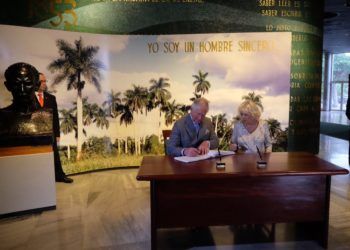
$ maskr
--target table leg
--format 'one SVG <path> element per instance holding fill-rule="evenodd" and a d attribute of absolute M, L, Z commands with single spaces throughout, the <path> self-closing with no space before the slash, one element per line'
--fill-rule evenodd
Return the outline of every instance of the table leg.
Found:
<path fill-rule="evenodd" d="M 322 247 L 324 247 L 326 250 L 328 247 L 328 240 L 329 222 L 329 216 L 330 198 L 331 179 L 331 176 L 327 175 L 326 178 L 325 203 L 325 211 L 323 221 L 322 235 L 320 240 L 319 241 Z"/>
<path fill-rule="evenodd" d="M 150 196 L 151 208 L 151 247 L 152 250 L 156 250 L 157 248 L 157 233 L 156 212 L 156 200 L 157 202 L 156 195 L 156 185 L 155 181 L 151 181 L 150 186 L 151 184 L 151 192 Z"/>

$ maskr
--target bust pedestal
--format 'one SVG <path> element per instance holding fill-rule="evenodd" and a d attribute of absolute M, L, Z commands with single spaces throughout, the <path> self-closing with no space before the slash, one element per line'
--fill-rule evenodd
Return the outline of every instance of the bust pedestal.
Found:
<path fill-rule="evenodd" d="M 27 212 L 41 210 L 54 209 L 56 206 L 56 191 L 55 184 L 54 161 L 53 151 L 51 145 L 46 145 L 44 146 L 24 146 L 0 148 L 0 216 L 15 214 L 21 212 Z"/>

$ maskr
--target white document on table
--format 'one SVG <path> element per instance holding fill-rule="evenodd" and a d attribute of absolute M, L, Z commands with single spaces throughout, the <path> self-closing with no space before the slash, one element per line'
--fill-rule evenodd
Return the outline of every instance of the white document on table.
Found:
<path fill-rule="evenodd" d="M 192 157 L 188 156 L 184 156 L 174 157 L 175 160 L 187 163 L 192 162 L 203 160 L 211 158 L 214 158 L 219 157 L 219 153 L 218 150 L 211 150 L 205 155 L 201 155 Z M 229 155 L 231 155 L 236 154 L 232 151 L 221 151 L 220 149 L 220 155 L 221 157 Z"/>

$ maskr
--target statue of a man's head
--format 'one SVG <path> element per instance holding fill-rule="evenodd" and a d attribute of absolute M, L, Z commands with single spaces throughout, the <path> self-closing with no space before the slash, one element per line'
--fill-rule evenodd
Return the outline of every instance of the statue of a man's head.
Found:
<path fill-rule="evenodd" d="M 5 77 L 6 81 L 4 83 L 7 89 L 11 92 L 13 97 L 13 101 L 18 104 L 23 103 L 23 104 L 31 102 L 33 98 L 35 90 L 39 87 L 39 74 L 35 67 L 26 63 L 21 62 L 10 65 L 5 72 Z"/>

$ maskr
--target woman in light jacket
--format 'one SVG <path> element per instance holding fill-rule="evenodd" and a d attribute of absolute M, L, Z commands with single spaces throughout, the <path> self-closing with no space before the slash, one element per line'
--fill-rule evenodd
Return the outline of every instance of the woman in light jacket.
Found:
<path fill-rule="evenodd" d="M 238 108 L 239 117 L 239 121 L 234 125 L 233 131 L 231 139 L 230 149 L 233 151 L 244 151 L 248 153 L 257 153 L 257 146 L 261 152 L 272 152 L 272 145 L 271 138 L 268 126 L 266 122 L 260 119 L 261 113 L 259 108 L 254 102 L 250 101 L 244 101 Z"/>

